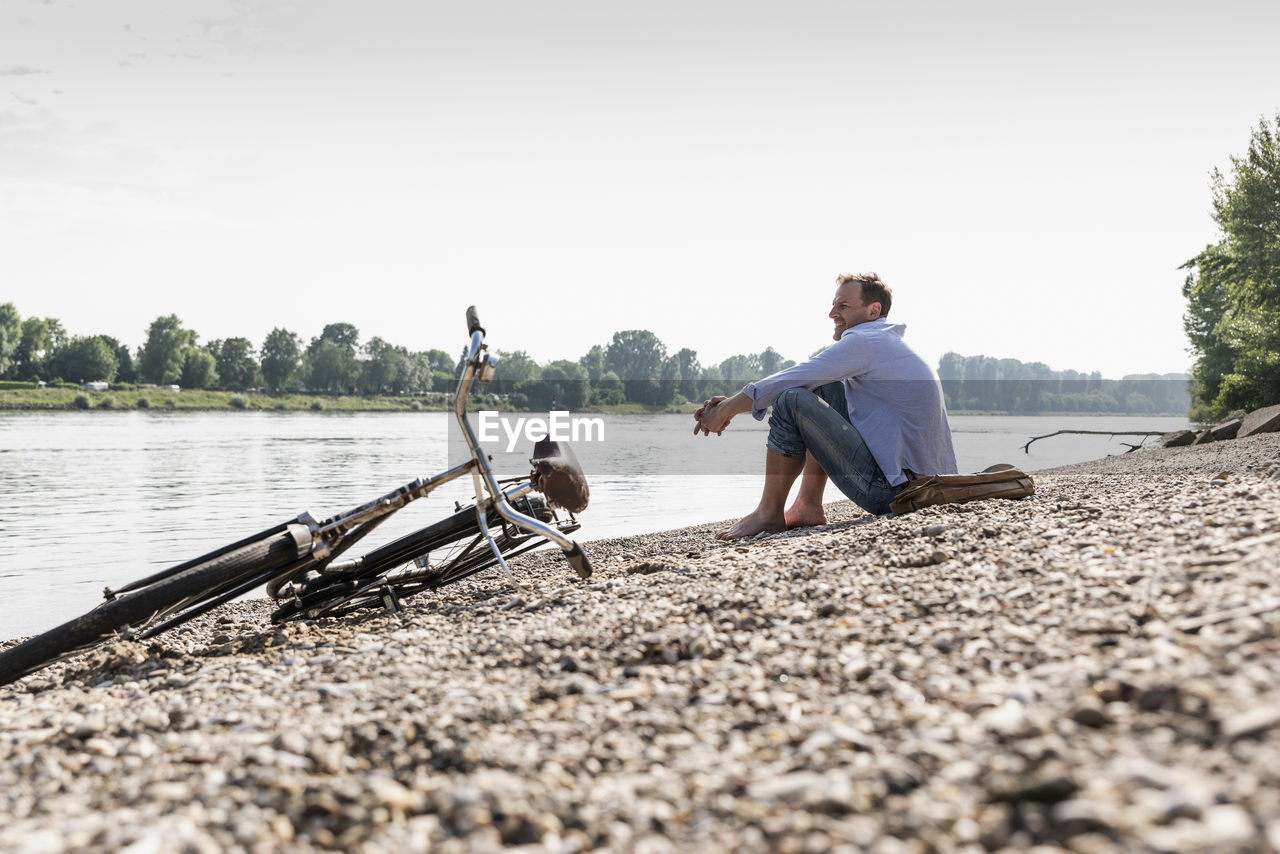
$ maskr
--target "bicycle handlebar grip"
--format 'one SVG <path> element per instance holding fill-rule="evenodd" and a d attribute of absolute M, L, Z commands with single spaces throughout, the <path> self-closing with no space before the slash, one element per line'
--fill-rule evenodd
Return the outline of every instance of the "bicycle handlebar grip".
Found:
<path fill-rule="evenodd" d="M 469 334 L 473 334 L 477 331 L 485 331 L 478 318 L 478 314 L 475 306 L 469 306 L 466 312 L 466 315 Z"/>
<path fill-rule="evenodd" d="M 568 561 L 580 578 L 585 579 L 591 577 L 592 573 L 592 569 L 588 557 L 578 544 L 574 543 L 573 549 L 565 553 Z"/>

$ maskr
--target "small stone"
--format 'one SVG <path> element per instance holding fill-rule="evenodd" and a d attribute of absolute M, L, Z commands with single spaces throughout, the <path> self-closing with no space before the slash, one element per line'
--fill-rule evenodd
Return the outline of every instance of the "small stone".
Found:
<path fill-rule="evenodd" d="M 849 802 L 853 796 L 852 786 L 847 775 L 834 772 L 823 774 L 807 771 L 798 771 L 754 782 L 748 786 L 747 793 L 750 798 L 761 801 L 780 801 L 792 806 L 805 807 L 826 812 L 842 812 L 847 810 Z"/>
<path fill-rule="evenodd" d="M 155 730 L 163 730 L 168 728 L 170 723 L 170 716 L 162 710 L 152 707 L 147 707 L 140 711 L 137 718 L 138 723 L 144 727 Z"/>
<path fill-rule="evenodd" d="M 365 781 L 371 793 L 378 803 L 397 811 L 404 811 L 413 809 L 419 804 L 420 796 L 388 776 L 377 774 L 371 776 Z"/>
<path fill-rule="evenodd" d="M 1121 769 L 1122 778 L 1139 787 L 1160 790 L 1170 789 L 1174 784 L 1174 779 L 1169 769 L 1156 763 L 1141 759 L 1134 758 L 1124 760 Z"/>
<path fill-rule="evenodd" d="M 1091 704 L 1077 706 L 1071 713 L 1071 719 L 1078 724 L 1093 728 L 1102 728 L 1113 722 L 1110 716 L 1100 706 Z"/>
<path fill-rule="evenodd" d="M 1026 723 L 1026 713 L 1023 704 L 1013 699 L 1007 699 L 999 706 L 986 712 L 982 717 L 983 722 L 988 729 L 1000 735 L 1012 736 L 1021 731 Z"/>
<path fill-rule="evenodd" d="M 1264 706 L 1234 715 L 1228 718 L 1223 722 L 1222 729 L 1223 736 L 1230 741 L 1258 735 L 1280 724 L 1280 705 Z"/>
<path fill-rule="evenodd" d="M 1252 818 L 1246 810 L 1235 804 L 1220 804 L 1206 808 L 1203 813 L 1202 820 L 1211 842 L 1216 845 L 1248 841 L 1255 835 L 1256 831 Z"/>
<path fill-rule="evenodd" d="M 104 732 L 107 727 L 105 715 L 100 712 L 95 712 L 85 716 L 74 715 L 68 717 L 68 724 L 65 730 L 75 737 L 84 739 Z"/>
<path fill-rule="evenodd" d="M 1055 803 L 1066 800 L 1079 789 L 1078 785 L 1068 777 L 1061 775 L 1046 776 L 1029 775 L 996 786 L 988 792 L 989 799 L 995 802 L 1012 803 L 1026 802 L 1043 803 Z"/>
<path fill-rule="evenodd" d="M 302 755 L 306 753 L 308 746 L 305 737 L 297 729 L 288 729 L 281 733 L 273 740 L 272 745 L 275 749 L 294 754 Z"/>
<path fill-rule="evenodd" d="M 1269 822 L 1266 826 L 1264 831 L 1266 840 L 1270 847 L 1274 850 L 1280 851 L 1280 818 Z"/>
<path fill-rule="evenodd" d="M 152 801 L 179 803 L 187 803 L 192 799 L 193 793 L 190 786 L 181 782 L 160 781 L 149 785 L 146 790 L 148 799 Z"/>
<path fill-rule="evenodd" d="M 1085 800 L 1070 799 L 1054 804 L 1051 814 L 1054 822 L 1065 836 L 1073 836 L 1090 832 L 1104 832 L 1110 830 L 1110 824 L 1104 819 L 1103 814 L 1098 805 Z"/>
<path fill-rule="evenodd" d="M 111 758 L 117 756 L 117 749 L 113 742 L 107 739 L 98 737 L 88 739 L 83 743 L 86 751 L 95 755 Z"/>
<path fill-rule="evenodd" d="M 1158 684 L 1138 691 L 1133 700 L 1140 710 L 1146 712 L 1151 712 L 1165 709 L 1174 711 L 1178 708 L 1181 696 L 1181 690 L 1177 685 L 1169 684 Z"/>

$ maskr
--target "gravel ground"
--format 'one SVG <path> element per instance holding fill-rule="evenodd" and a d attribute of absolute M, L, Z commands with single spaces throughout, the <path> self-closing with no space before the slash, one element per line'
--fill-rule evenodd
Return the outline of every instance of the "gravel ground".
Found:
<path fill-rule="evenodd" d="M 263 602 L 229 606 L 165 637 L 149 649 L 123 642 L 0 688 L 0 851 L 488 851 L 515 845 L 530 851 L 987 851 L 1280 851 L 1280 845 L 1280 434 L 1188 448 L 1151 450 L 1039 473 L 1034 498 L 933 508 L 901 518 L 872 518 L 845 504 L 830 506 L 831 525 L 728 545 L 710 540 L 711 525 L 590 545 L 597 576 L 579 583 L 557 555 L 534 555 L 520 565 L 535 593 L 522 595 L 492 577 L 410 601 L 406 613 L 269 628 Z"/>

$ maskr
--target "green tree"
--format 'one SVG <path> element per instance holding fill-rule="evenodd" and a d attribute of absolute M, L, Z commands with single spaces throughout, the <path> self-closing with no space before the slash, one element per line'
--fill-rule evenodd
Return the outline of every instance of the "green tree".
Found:
<path fill-rule="evenodd" d="M 392 382 L 391 390 L 395 394 L 410 394 L 432 390 L 432 370 L 433 360 L 438 356 L 443 356 L 447 363 L 449 359 L 448 354 L 440 350 L 412 353 L 408 353 L 403 347 L 397 347 L 397 351 L 402 356 L 397 365 L 396 374 Z"/>
<path fill-rule="evenodd" d="M 216 388 L 219 384 L 219 377 L 216 370 L 216 357 L 206 348 L 193 346 L 187 350 L 180 376 L 181 387 L 195 389 L 209 389 Z"/>
<path fill-rule="evenodd" d="M 436 371 L 450 371 L 454 368 L 455 361 L 446 351 L 438 349 L 431 349 L 418 355 L 424 357 L 427 363 L 429 372 Z"/>
<path fill-rule="evenodd" d="M 692 396 L 689 400 L 695 400 L 699 403 L 714 396 L 722 394 L 729 397 L 738 390 L 734 389 L 730 392 L 726 391 L 726 384 L 721 373 L 719 365 L 713 365 L 702 368 L 698 379 L 698 386 L 696 395 Z"/>
<path fill-rule="evenodd" d="M 683 348 L 672 356 L 678 367 L 679 378 L 677 392 L 686 399 L 701 402 L 699 395 L 699 382 L 702 372 L 702 368 L 698 359 L 696 351 L 689 348 Z"/>
<path fill-rule="evenodd" d="M 605 366 L 608 372 L 616 374 L 622 381 L 628 401 L 652 405 L 658 403 L 661 396 L 661 380 L 663 365 L 666 359 L 666 347 L 655 334 L 647 330 L 626 330 L 615 333 L 611 342 L 605 351 Z"/>
<path fill-rule="evenodd" d="M 497 351 L 498 361 L 494 379 L 488 385 L 488 393 L 500 394 L 527 393 L 525 386 L 538 381 L 542 371 L 537 363 L 523 351 Z"/>
<path fill-rule="evenodd" d="M 766 350 L 761 353 L 757 357 L 760 363 L 762 372 L 767 376 L 776 373 L 789 367 L 794 366 L 795 362 L 784 358 L 771 347 L 767 347 Z"/>
<path fill-rule="evenodd" d="M 611 405 L 623 403 L 626 399 L 624 383 L 613 371 L 606 371 L 592 386 L 591 397 L 592 401 L 601 405 Z"/>
<path fill-rule="evenodd" d="M 437 370 L 432 372 L 431 377 L 431 391 L 448 393 L 455 391 L 457 383 L 457 378 L 453 372 Z"/>
<path fill-rule="evenodd" d="M 1222 236 L 1183 266 L 1190 270 L 1182 291 L 1188 302 L 1183 324 L 1197 358 L 1192 374 L 1193 416 L 1212 420 L 1234 409 L 1250 409 L 1280 401 L 1280 113 L 1271 124 L 1264 118 L 1254 130 L 1245 156 L 1232 158 L 1229 173 L 1213 172 L 1213 218 Z"/>
<path fill-rule="evenodd" d="M 724 382 L 733 388 L 733 394 L 741 389 L 743 385 L 765 376 L 758 354 L 745 355 L 739 354 L 723 360 L 719 365 L 719 370 Z"/>
<path fill-rule="evenodd" d="M 274 392 L 290 387 L 296 373 L 301 358 L 300 339 L 296 334 L 282 328 L 276 327 L 268 334 L 262 346 L 261 355 L 261 369 L 265 384 Z"/>
<path fill-rule="evenodd" d="M 33 380 L 43 376 L 52 377 L 48 372 L 47 358 L 67 341 L 66 331 L 58 319 L 29 317 L 22 322 L 20 339 L 13 358 L 13 375 L 22 380 Z"/>
<path fill-rule="evenodd" d="M 392 345 L 376 336 L 368 341 L 362 349 L 366 358 L 360 365 L 359 387 L 362 394 L 373 395 L 390 392 L 407 360 L 407 354 L 404 349 Z"/>
<path fill-rule="evenodd" d="M 222 385 L 226 388 L 235 391 L 243 391 L 257 386 L 259 381 L 259 366 L 255 357 L 253 345 L 247 338 L 237 337 L 211 343 L 206 347 L 215 357 L 216 372 Z"/>
<path fill-rule="evenodd" d="M 542 368 L 540 381 L 523 386 L 526 392 L 530 406 L 535 409 L 550 410 L 554 403 L 555 409 L 572 411 L 582 409 L 590 400 L 591 392 L 586 369 L 576 362 L 568 360 L 557 360 Z"/>
<path fill-rule="evenodd" d="M 318 340 L 331 342 L 339 347 L 348 348 L 354 353 L 359 345 L 359 333 L 357 327 L 348 323 L 332 323 L 326 325 L 318 339 L 313 339 L 313 343 Z"/>
<path fill-rule="evenodd" d="M 309 348 L 304 361 L 307 378 L 307 386 L 310 390 L 338 394 L 350 393 L 356 385 L 360 370 L 352 352 L 330 341 L 322 341 L 315 347 Z"/>
<path fill-rule="evenodd" d="M 963 409 L 970 408 L 966 401 L 964 389 L 964 375 L 965 357 L 955 352 L 947 352 L 941 357 L 937 371 L 944 390 L 947 406 L 953 409 Z"/>
<path fill-rule="evenodd" d="M 579 359 L 579 364 L 587 371 L 588 379 L 593 383 L 598 381 L 608 369 L 605 364 L 605 348 L 599 345 L 595 345 Z"/>
<path fill-rule="evenodd" d="M 100 381 L 111 382 L 116 378 L 119 365 L 114 348 L 101 336 L 75 337 L 66 342 L 49 356 L 48 363 L 51 374 L 72 382 Z"/>
<path fill-rule="evenodd" d="M 7 302 L 0 305 L 0 377 L 7 377 L 13 364 L 13 358 L 21 339 L 21 319 L 13 303 Z"/>
<path fill-rule="evenodd" d="M 360 366 L 356 357 L 359 335 L 357 328 L 349 323 L 333 323 L 325 326 L 320 336 L 313 339 L 308 347 L 305 360 L 308 386 L 311 390 L 342 394 L 349 393 L 356 387 L 360 374 Z"/>
<path fill-rule="evenodd" d="M 129 347 L 121 343 L 113 337 L 103 335 L 98 337 L 111 348 L 115 355 L 118 368 L 115 377 L 116 381 L 123 383 L 133 383 L 137 382 L 136 368 Z"/>
<path fill-rule="evenodd" d="M 172 314 L 156 318 L 149 327 L 146 342 L 139 352 L 138 373 L 142 381 L 165 385 L 178 382 L 182 377 L 186 363 L 188 351 L 195 347 L 198 336 L 194 331 L 185 329 L 177 315 Z"/>

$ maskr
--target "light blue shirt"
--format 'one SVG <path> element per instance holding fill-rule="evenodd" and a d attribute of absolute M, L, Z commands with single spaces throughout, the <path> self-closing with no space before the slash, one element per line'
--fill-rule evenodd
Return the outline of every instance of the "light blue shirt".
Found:
<path fill-rule="evenodd" d="M 813 388 L 839 380 L 844 387 L 850 422 L 857 429 L 891 485 L 898 485 L 907 481 L 906 469 L 917 475 L 950 474 L 957 470 L 941 384 L 934 370 L 902 340 L 906 325 L 891 323 L 882 318 L 847 328 L 839 340 L 812 358 L 742 388 L 753 401 L 752 414 L 758 421 L 764 418 L 770 405 L 786 389 L 796 387 Z"/>

